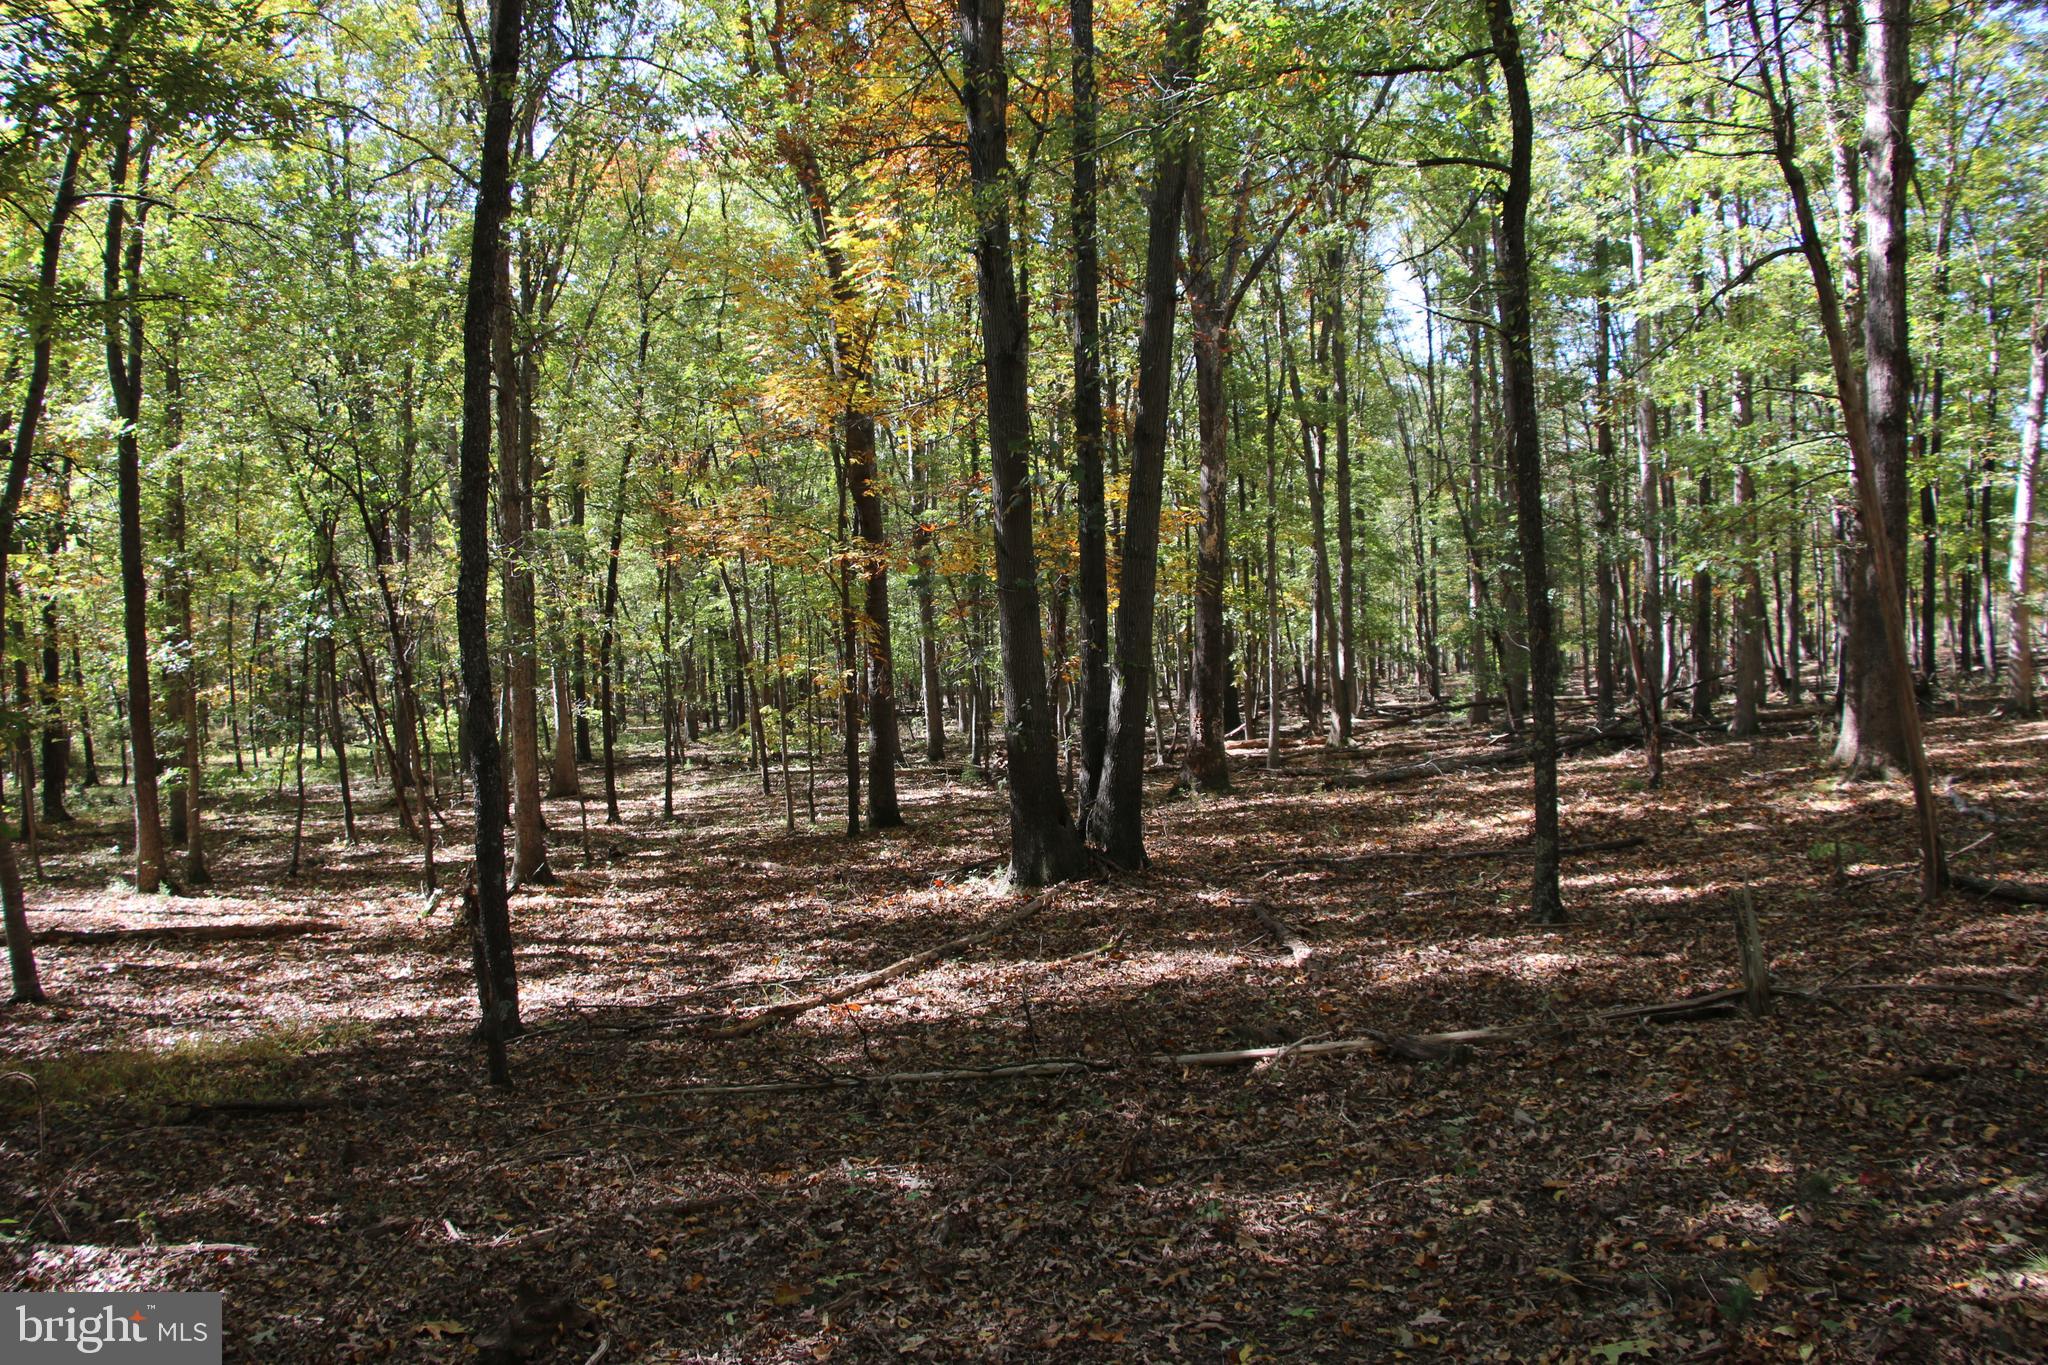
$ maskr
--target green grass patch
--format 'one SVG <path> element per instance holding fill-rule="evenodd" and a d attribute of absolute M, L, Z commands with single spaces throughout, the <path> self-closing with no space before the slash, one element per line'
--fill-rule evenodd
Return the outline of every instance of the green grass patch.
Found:
<path fill-rule="evenodd" d="M 0 1060 L 0 1114 L 33 1114 L 39 1102 L 47 1108 L 94 1107 L 111 1104 L 160 1105 L 194 1102 L 277 1098 L 292 1061 L 360 1041 L 371 1031 L 365 1023 L 329 1025 L 284 1025 L 249 1036 L 195 1035 L 158 1047 L 109 1049 L 68 1057 L 43 1058 L 27 1061 Z"/>

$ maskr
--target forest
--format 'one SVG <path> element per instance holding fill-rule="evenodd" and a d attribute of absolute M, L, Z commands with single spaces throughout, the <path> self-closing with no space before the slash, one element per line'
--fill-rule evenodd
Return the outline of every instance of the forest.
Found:
<path fill-rule="evenodd" d="M 270 1362 L 1009 1360 L 2020 1361 L 2048 1356 L 2048 733 L 2036 492 L 2048 395 L 2048 22 L 2036 4 L 1929 0 L 1101 0 L 0 0 L 0 889 L 12 1000 L 0 1008 L 0 1293 L 220 1294 L 216 1359 Z"/>

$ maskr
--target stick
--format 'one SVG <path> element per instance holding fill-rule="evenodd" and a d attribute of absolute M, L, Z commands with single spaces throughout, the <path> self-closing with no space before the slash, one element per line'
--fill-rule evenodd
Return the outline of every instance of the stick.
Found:
<path fill-rule="evenodd" d="M 844 1001 L 1009 930 L 1040 913 L 1052 901 L 1052 892 L 1037 895 L 1016 911 L 983 928 L 902 959 L 839 988 L 774 1007 L 710 1032 L 706 1036 L 718 1039 L 739 1038 L 772 1027 L 809 1012 Z"/>
<path fill-rule="evenodd" d="M 183 1244 L 120 1246 L 70 1243 L 47 1243 L 42 1246 L 55 1251 L 78 1251 L 119 1255 L 258 1254 L 260 1249 L 250 1244 L 223 1242 L 196 1242 Z"/>

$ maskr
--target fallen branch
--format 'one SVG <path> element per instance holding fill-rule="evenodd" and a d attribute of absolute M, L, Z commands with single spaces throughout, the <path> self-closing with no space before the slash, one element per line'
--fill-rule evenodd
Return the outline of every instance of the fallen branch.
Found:
<path fill-rule="evenodd" d="M 814 1010 L 838 1004 L 1003 933 L 1033 917 L 1051 903 L 1052 893 L 1048 892 L 1033 898 L 1018 910 L 978 930 L 904 958 L 838 988 L 784 1004 L 769 1007 L 756 1014 L 708 1032 L 706 1036 L 719 1040 L 746 1036 L 780 1024 Z"/>
<path fill-rule="evenodd" d="M 1698 1018 L 1733 1012 L 1741 1007 L 1748 994 L 1745 988 L 1738 987 L 1671 1000 L 1605 1010 L 1595 1017 L 1602 1022 L 1638 1019 L 1648 1022 L 1668 1022 Z"/>
<path fill-rule="evenodd" d="M 1297 866 L 1340 868 L 1390 860 L 1414 860 L 1448 861 L 1529 855 L 1532 850 L 1527 843 L 1476 849 L 1448 850 L 1431 849 L 1411 850 L 1380 850 L 1354 855 L 1329 856 L 1311 855 L 1252 865 L 1255 869 L 1270 871 Z M 1640 846 L 1645 841 L 1639 835 L 1622 838 L 1561 846 L 1560 856 L 1577 856 L 1628 849 Z"/>
<path fill-rule="evenodd" d="M 98 929 L 42 929 L 33 936 L 37 946 L 57 944 L 87 945 L 142 941 L 153 941 L 177 944 L 206 944 L 236 941 L 259 941 L 337 932 L 342 925 L 322 920 L 300 919 L 257 924 L 171 925 Z"/>
<path fill-rule="evenodd" d="M 1558 1021 L 1487 1027 L 1419 1035 L 1368 1034 L 1348 1039 L 1310 1041 L 1210 1052 L 1150 1052 L 1123 1062 L 1078 1058 L 1050 1058 L 981 1067 L 961 1067 L 890 1073 L 830 1074 L 802 1079 L 744 1083 L 703 1083 L 619 1094 L 586 1096 L 550 1102 L 555 1109 L 646 1100 L 800 1093 L 920 1085 L 1116 1074 L 1145 1069 L 1191 1070 L 1252 1066 L 1300 1057 L 1337 1057 L 1376 1052 L 1398 1061 L 1459 1062 L 1470 1056 L 1473 1044 L 1529 1040 L 1558 1034 Z M 1587 1027 L 1628 1021 L 1671 1022 L 1739 1012 L 1750 992 L 1745 987 L 1734 987 L 1677 999 L 1608 1009 L 1585 1018 Z M 1837 984 L 1832 991 L 1927 991 L 1992 995 L 2024 1006 L 2028 1001 L 2001 988 L 1969 984 L 1876 983 Z M 1770 994 L 1828 1004 L 1827 993 L 1772 983 Z"/>
<path fill-rule="evenodd" d="M 1287 953 L 1289 965 L 1298 967 L 1312 955 L 1313 949 L 1293 929 L 1280 919 L 1262 902 L 1255 900 L 1248 903 L 1251 909 L 1274 942 Z"/>
<path fill-rule="evenodd" d="M 1828 992 L 1965 994 L 1989 996 L 2022 1006 L 2028 1003 L 2026 997 L 2001 987 L 1969 983 L 1894 983 L 1877 982 L 1839 984 L 1826 987 Z"/>
<path fill-rule="evenodd" d="M 146 1255 L 259 1254 L 259 1248 L 249 1244 L 225 1242 L 194 1242 L 179 1244 L 122 1246 L 74 1243 L 41 1243 L 41 1249 L 60 1252 L 71 1251 L 110 1255 Z"/>
<path fill-rule="evenodd" d="M 1126 930 L 1119 927 L 1105 943 L 1039 964 L 1046 970 L 1055 970 L 1116 951 L 1123 945 L 1127 936 Z"/>
<path fill-rule="evenodd" d="M 1376 1050 L 1401 1060 L 1446 1060 L 1461 1055 L 1456 1050 L 1477 1042 L 1509 1040 L 1529 1036 L 1535 1028 L 1480 1028 L 1432 1035 L 1382 1035 L 1211 1052 L 1145 1054 L 1127 1064 L 1082 1058 L 1053 1058 L 975 1068 L 952 1068 L 877 1074 L 834 1074 L 795 1080 L 748 1083 L 708 1083 L 553 1102 L 556 1108 L 657 1099 L 794 1093 L 999 1080 L 1053 1078 L 1084 1074 L 1113 1074 L 1137 1067 L 1185 1069 L 1229 1068 L 1300 1056 L 1343 1056 Z"/>

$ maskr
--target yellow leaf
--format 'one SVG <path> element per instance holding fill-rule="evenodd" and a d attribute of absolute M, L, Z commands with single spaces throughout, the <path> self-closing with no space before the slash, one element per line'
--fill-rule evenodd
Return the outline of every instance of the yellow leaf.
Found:
<path fill-rule="evenodd" d="M 445 1336 L 466 1334 L 471 1330 L 464 1324 L 450 1319 L 429 1320 L 418 1325 L 417 1331 L 429 1335 L 437 1341 Z"/>

